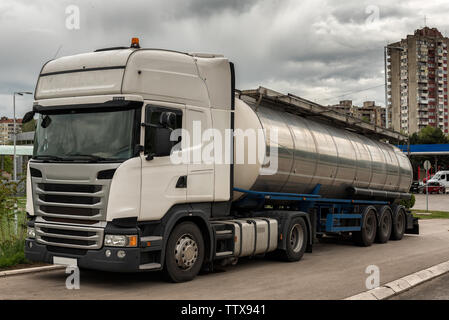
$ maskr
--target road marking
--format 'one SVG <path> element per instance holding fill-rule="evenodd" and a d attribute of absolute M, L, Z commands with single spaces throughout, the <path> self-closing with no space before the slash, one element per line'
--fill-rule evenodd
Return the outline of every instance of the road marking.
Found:
<path fill-rule="evenodd" d="M 447 261 L 431 267 L 414 273 L 401 278 L 374 289 L 366 291 L 356 295 L 347 298 L 344 300 L 383 300 L 399 294 L 410 289 L 430 280 L 440 276 L 449 272 L 449 261 Z"/>

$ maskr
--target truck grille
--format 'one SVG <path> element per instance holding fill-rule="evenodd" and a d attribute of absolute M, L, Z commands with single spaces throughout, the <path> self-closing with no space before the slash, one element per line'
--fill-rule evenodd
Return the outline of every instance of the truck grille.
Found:
<path fill-rule="evenodd" d="M 35 207 L 40 215 L 44 217 L 65 218 L 85 220 L 103 220 L 105 215 L 107 198 L 108 185 L 81 184 L 47 183 L 35 183 Z"/>
<path fill-rule="evenodd" d="M 36 235 L 36 242 L 46 245 L 82 249 L 98 249 L 102 247 L 104 232 L 103 228 L 95 228 L 74 226 L 46 224 L 42 223 L 35 223 Z"/>

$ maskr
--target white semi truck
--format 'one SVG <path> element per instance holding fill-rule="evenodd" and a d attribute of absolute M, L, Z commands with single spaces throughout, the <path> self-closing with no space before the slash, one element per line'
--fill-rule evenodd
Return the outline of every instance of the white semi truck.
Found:
<path fill-rule="evenodd" d="M 419 233 L 418 223 L 398 201 L 407 199 L 412 177 L 411 165 L 406 156 L 393 146 L 367 137 L 370 133 L 377 138 L 396 134 L 387 130 L 372 130 L 356 120 L 347 126 L 338 117 L 326 118 L 326 112 L 314 112 L 313 108 L 321 108 L 297 97 L 280 95 L 264 88 L 243 92 L 235 90 L 234 65 L 221 55 L 186 53 L 154 49 L 141 49 L 136 39 L 130 47 L 108 48 L 49 61 L 43 66 L 36 85 L 33 109 L 24 116 L 24 123 L 38 115 L 33 156 L 28 165 L 26 186 L 27 194 L 28 234 L 25 251 L 28 260 L 55 263 L 70 261 L 82 268 L 122 272 L 163 270 L 170 280 L 177 282 L 192 280 L 202 267 L 213 266 L 214 261 L 234 261 L 238 258 L 273 253 L 288 261 L 299 261 L 306 251 L 311 252 L 313 243 L 322 235 L 351 234 L 358 245 L 369 246 L 375 241 L 384 243 L 391 239 L 400 240 L 404 233 Z M 251 141 L 250 132 L 260 133 Z M 208 155 L 209 159 L 198 158 L 197 154 Z"/>

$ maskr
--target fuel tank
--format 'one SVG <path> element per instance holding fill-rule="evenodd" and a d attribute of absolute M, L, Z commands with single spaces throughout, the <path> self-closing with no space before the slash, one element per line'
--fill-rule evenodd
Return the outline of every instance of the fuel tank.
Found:
<path fill-rule="evenodd" d="M 240 132 L 263 130 L 264 136 L 260 139 L 257 152 L 261 152 L 262 156 L 256 157 L 256 161 L 248 161 L 250 157 L 249 153 L 254 153 L 254 140 L 246 139 L 244 144 L 235 143 L 234 162 L 234 186 L 243 189 L 268 192 L 303 193 L 311 193 L 317 184 L 321 184 L 320 195 L 326 197 L 346 198 L 348 187 L 397 192 L 408 192 L 412 181 L 412 169 L 409 159 L 397 148 L 389 144 L 371 139 L 365 136 L 307 118 L 278 110 L 263 102 L 259 105 L 248 103 L 236 98 L 235 105 L 235 116 L 236 142 Z M 242 195 L 236 192 L 233 199 L 237 199 Z M 271 135 L 270 131 L 277 132 L 277 138 Z M 277 147 L 277 157 L 273 152 Z"/>

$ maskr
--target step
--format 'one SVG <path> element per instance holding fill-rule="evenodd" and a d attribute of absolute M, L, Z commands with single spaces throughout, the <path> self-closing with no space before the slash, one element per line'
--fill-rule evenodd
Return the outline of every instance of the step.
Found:
<path fill-rule="evenodd" d="M 221 240 L 228 240 L 233 239 L 233 235 L 232 233 L 230 234 L 217 234 L 216 236 L 216 240 L 220 241 Z"/>
<path fill-rule="evenodd" d="M 232 234 L 232 230 L 217 230 L 216 233 L 217 235 Z"/>
<path fill-rule="evenodd" d="M 218 252 L 216 253 L 216 257 L 222 257 L 233 256 L 233 252 L 231 251 L 226 251 L 222 252 Z"/>
<path fill-rule="evenodd" d="M 161 264 L 157 263 L 147 263 L 149 264 L 144 264 L 139 266 L 139 269 L 142 270 L 148 270 L 159 269 L 161 268 Z"/>

